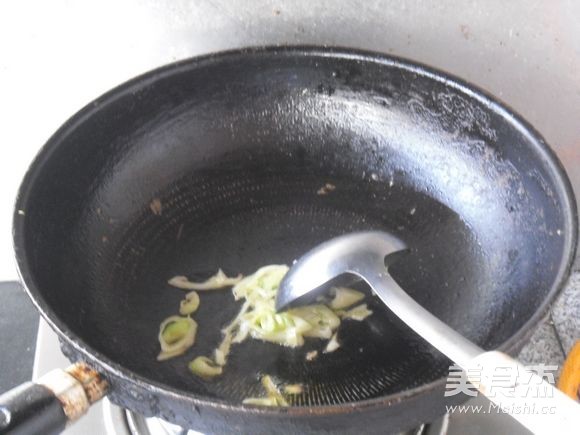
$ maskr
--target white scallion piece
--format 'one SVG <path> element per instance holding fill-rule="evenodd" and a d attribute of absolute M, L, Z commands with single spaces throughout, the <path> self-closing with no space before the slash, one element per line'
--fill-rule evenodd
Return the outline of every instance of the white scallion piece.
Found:
<path fill-rule="evenodd" d="M 365 319 L 373 313 L 371 310 L 369 310 L 366 304 L 362 304 L 344 312 L 341 317 L 344 319 L 350 319 L 358 321 L 361 321 Z"/>
<path fill-rule="evenodd" d="M 189 315 L 195 312 L 198 308 L 200 304 L 200 299 L 198 294 L 196 291 L 192 291 L 187 293 L 185 297 L 180 303 L 180 307 L 179 311 L 181 315 L 186 316 L 184 315 Z"/>
<path fill-rule="evenodd" d="M 182 354 L 194 344 L 197 330 L 197 323 L 192 319 L 188 317 L 174 316 L 170 316 L 161 323 L 159 331 L 158 339 L 161 347 L 161 351 L 157 358 L 160 362 Z"/>
<path fill-rule="evenodd" d="M 337 339 L 337 333 L 334 333 L 332 337 L 328 342 L 325 348 L 324 353 L 329 353 L 333 352 L 339 348 L 340 344 Z"/>
<path fill-rule="evenodd" d="M 349 307 L 355 304 L 360 301 L 365 297 L 364 293 L 349 288 L 343 287 L 332 287 L 331 292 L 334 296 L 329 305 L 331 309 L 336 310 L 341 310 Z"/>
<path fill-rule="evenodd" d="M 243 277 L 241 274 L 236 277 L 228 277 L 220 268 L 217 273 L 205 281 L 203 282 L 190 282 L 186 276 L 176 276 L 170 279 L 168 282 L 171 286 L 185 290 L 210 290 L 219 289 L 235 285 L 241 281 Z"/>

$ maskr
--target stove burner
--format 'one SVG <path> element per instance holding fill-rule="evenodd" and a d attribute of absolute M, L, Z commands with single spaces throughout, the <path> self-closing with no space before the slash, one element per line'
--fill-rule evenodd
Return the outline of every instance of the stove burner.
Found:
<path fill-rule="evenodd" d="M 202 433 L 191 430 L 184 429 L 176 425 L 155 417 L 147 418 L 131 411 L 125 410 L 125 416 L 126 422 L 130 435 L 203 435 Z M 447 433 L 448 419 L 447 415 L 432 424 L 425 424 L 415 429 L 397 434 L 398 435 L 444 435 Z"/>
<path fill-rule="evenodd" d="M 203 435 L 202 433 L 185 429 L 177 425 L 170 423 L 159 418 L 151 417 L 148 418 L 125 409 L 125 417 L 130 435 Z"/>

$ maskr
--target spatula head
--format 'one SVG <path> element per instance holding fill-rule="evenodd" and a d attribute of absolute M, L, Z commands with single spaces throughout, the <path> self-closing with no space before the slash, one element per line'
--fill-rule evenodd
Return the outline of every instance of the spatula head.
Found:
<path fill-rule="evenodd" d="M 388 257 L 393 254 L 407 249 L 406 245 L 398 238 L 388 233 L 379 231 L 352 233 L 334 238 L 319 245 L 304 255 L 294 264 L 281 282 L 276 301 L 276 309 L 280 311 L 296 303 L 298 299 L 309 295 L 326 287 L 329 283 L 346 274 L 353 274 L 363 278 L 375 274 L 387 273 L 385 265 Z"/>

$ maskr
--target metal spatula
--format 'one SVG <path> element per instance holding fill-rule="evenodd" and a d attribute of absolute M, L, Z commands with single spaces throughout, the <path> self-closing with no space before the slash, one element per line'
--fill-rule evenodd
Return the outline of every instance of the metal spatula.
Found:
<path fill-rule="evenodd" d="M 326 287 L 334 280 L 346 274 L 355 275 L 367 282 L 380 299 L 403 321 L 417 333 L 466 371 L 468 380 L 494 403 L 504 409 L 511 410 L 510 414 L 532 432 L 540 434 L 551 434 L 576 433 L 580 425 L 580 405 L 506 354 L 498 351 L 485 351 L 448 326 L 412 299 L 388 273 L 388 267 L 397 256 L 392 255 L 406 250 L 406 245 L 396 237 L 384 232 L 359 232 L 337 237 L 318 246 L 299 259 L 291 268 L 281 283 L 276 300 L 276 307 L 279 311 Z M 510 383 L 506 384 L 505 377 L 498 383 L 498 376 L 510 374 Z"/>

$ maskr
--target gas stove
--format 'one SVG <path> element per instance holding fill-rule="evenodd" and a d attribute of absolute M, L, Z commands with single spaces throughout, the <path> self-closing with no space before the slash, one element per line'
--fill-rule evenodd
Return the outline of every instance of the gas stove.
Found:
<path fill-rule="evenodd" d="M 64 435 L 85 435 L 89 434 L 108 435 L 202 435 L 197 431 L 187 430 L 158 418 L 148 418 L 117 406 L 105 398 L 91 408 L 87 414 L 64 432 Z M 515 435 L 522 435 L 530 433 L 508 416 L 500 413 L 486 414 L 462 413 L 446 414 L 436 422 L 424 425 L 400 435 L 480 435 L 500 433 L 509 433 Z M 54 369 L 69 366 L 69 361 L 61 354 L 57 336 L 42 319 L 39 324 L 33 371 L 34 379 Z M 489 402 L 483 396 L 472 399 L 467 403 L 475 406 L 482 405 L 484 409 L 488 409 Z"/>

